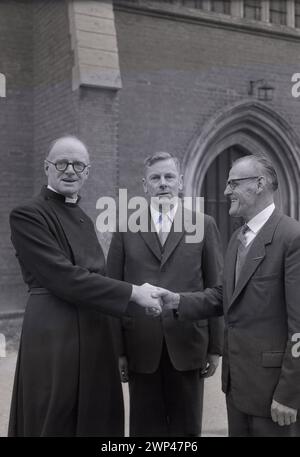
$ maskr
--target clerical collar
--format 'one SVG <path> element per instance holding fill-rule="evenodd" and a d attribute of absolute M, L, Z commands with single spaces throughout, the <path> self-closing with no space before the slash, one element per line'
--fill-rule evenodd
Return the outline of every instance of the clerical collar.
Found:
<path fill-rule="evenodd" d="M 78 196 L 74 198 L 70 197 L 67 197 L 61 194 L 54 189 L 49 185 L 47 185 L 47 189 L 48 189 L 55 193 L 59 195 L 64 198 L 65 203 L 77 204 L 76 203 L 78 202 Z"/>

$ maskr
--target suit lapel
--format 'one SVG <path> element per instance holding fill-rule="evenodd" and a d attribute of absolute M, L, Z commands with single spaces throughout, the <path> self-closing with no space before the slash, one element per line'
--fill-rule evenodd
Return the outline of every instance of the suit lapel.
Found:
<path fill-rule="evenodd" d="M 164 249 L 162 257 L 161 266 L 166 262 L 173 252 L 183 236 L 184 236 L 184 231 L 180 232 L 174 232 L 173 229 L 173 224 L 171 230 L 164 246 Z"/>
<path fill-rule="evenodd" d="M 242 269 L 237 283 L 232 295 L 231 299 L 230 304 L 232 304 L 251 278 L 254 273 L 264 258 L 265 256 L 265 245 L 264 240 L 260 238 L 258 234 L 253 242 L 252 246 L 250 248 L 244 265 Z M 235 271 L 235 262 L 233 268 L 233 274 Z"/>
<path fill-rule="evenodd" d="M 229 303 L 233 294 L 235 286 L 235 270 L 236 260 L 238 245 L 239 242 L 237 238 L 238 231 L 241 229 L 238 229 L 234 235 L 229 245 L 227 250 L 225 263 L 226 267 L 226 290 L 228 303 Z"/>
<path fill-rule="evenodd" d="M 141 232 L 143 231 L 138 232 L 148 247 L 157 258 L 160 262 L 162 256 L 158 238 L 156 234 L 156 232 L 152 219 L 150 211 L 150 209 L 148 209 L 148 231 L 146 232 Z"/>
<path fill-rule="evenodd" d="M 173 252 L 184 235 L 185 233 L 183 223 L 183 216 L 182 211 L 178 210 L 177 211 L 174 220 L 171 227 L 170 232 L 164 245 L 164 248 L 162 257 L 161 266 L 166 262 Z M 179 231 L 175 231 L 175 227 L 181 228 L 181 230 Z"/>
<path fill-rule="evenodd" d="M 139 232 L 141 236 L 144 240 L 146 244 L 148 247 L 157 258 L 160 262 L 161 260 L 161 250 L 159 244 L 159 242 L 155 233 L 150 231 L 148 232 Z"/>
<path fill-rule="evenodd" d="M 265 257 L 266 253 L 265 246 L 271 243 L 273 238 L 274 232 L 278 223 L 282 216 L 280 212 L 275 209 L 270 217 L 255 238 L 251 246 L 247 255 L 246 261 L 243 267 L 235 289 L 233 289 L 234 285 L 234 278 L 236 258 L 238 244 L 238 240 L 236 239 L 238 232 L 236 232 L 234 242 L 233 240 L 234 252 L 234 257 L 233 255 L 233 250 L 230 258 L 231 264 L 227 266 L 230 270 L 227 287 L 229 292 L 229 307 L 232 305 L 245 287 Z M 231 290 L 233 291 L 231 296 Z"/>

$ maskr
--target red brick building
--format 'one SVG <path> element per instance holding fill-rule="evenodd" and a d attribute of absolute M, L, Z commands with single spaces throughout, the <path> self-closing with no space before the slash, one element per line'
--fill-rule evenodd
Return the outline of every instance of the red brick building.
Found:
<path fill-rule="evenodd" d="M 83 206 L 95 221 L 97 216 L 96 201 L 102 195 L 116 196 L 118 187 L 127 187 L 129 196 L 142 194 L 140 179 L 144 157 L 157 150 L 165 150 L 175 153 L 182 159 L 187 195 L 203 195 L 206 199 L 206 210 L 217 218 L 225 245 L 232 228 L 228 215 L 227 202 L 223 195 L 224 185 L 232 158 L 251 153 L 268 155 L 275 163 L 280 181 L 280 192 L 276 201 L 287 214 L 299 219 L 300 123 L 300 98 L 292 95 L 292 76 L 300 71 L 300 0 L 262 0 L 196 1 L 173 0 L 167 1 L 127 0 L 118 1 L 4 0 L 0 4 L 0 170 L 1 174 L 0 187 L 0 311 L 13 311 L 24 307 L 26 293 L 10 241 L 8 215 L 11 208 L 38 192 L 45 179 L 43 173 L 43 160 L 50 142 L 62 134 L 75 134 L 82 138 L 90 148 L 93 167 L 90 179 L 83 191 Z M 107 249 L 108 236 L 98 235 Z"/>

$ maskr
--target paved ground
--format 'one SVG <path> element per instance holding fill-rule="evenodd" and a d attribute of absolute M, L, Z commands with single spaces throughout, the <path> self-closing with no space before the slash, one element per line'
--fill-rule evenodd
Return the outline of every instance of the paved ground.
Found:
<path fill-rule="evenodd" d="M 219 367 L 217 374 L 212 378 L 206 381 L 205 386 L 204 402 L 203 435 L 205 436 L 227 436 L 227 422 L 224 396 L 221 392 L 220 383 L 220 369 Z M 14 373 L 16 361 L 16 353 L 9 353 L 6 358 L 0 356 L 0 436 L 7 436 L 7 427 L 9 414 L 9 410 Z M 126 414 L 127 419 L 128 417 L 128 391 L 125 385 L 124 391 Z M 126 420 L 126 432 L 128 436 L 128 420 Z"/>
<path fill-rule="evenodd" d="M 16 353 L 11 353 L 5 358 L 1 357 L 0 360 L 0 436 L 7 436 L 7 428 L 11 395 L 13 380 L 14 373 L 16 361 Z"/>

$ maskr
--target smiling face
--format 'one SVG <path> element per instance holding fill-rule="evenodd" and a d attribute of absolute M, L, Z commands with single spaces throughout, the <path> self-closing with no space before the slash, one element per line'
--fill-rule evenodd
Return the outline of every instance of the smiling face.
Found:
<path fill-rule="evenodd" d="M 56 191 L 64 196 L 73 198 L 77 197 L 79 191 L 87 178 L 90 170 L 87 168 L 81 173 L 76 173 L 70 164 L 65 171 L 58 171 L 52 163 L 49 163 L 46 159 L 44 167 L 48 180 L 48 185 L 52 187 Z M 78 140 L 74 138 L 62 138 L 56 142 L 50 151 L 47 159 L 56 164 L 58 161 L 65 160 L 72 163 L 77 162 L 81 162 L 88 166 L 89 162 L 89 155 L 84 145 Z"/>
<path fill-rule="evenodd" d="M 259 197 L 261 190 L 259 180 L 255 178 L 256 179 L 247 179 L 234 182 L 234 189 L 231 189 L 228 184 L 225 189 L 224 195 L 229 197 L 231 204 L 229 212 L 230 216 L 237 217 L 243 217 L 247 222 L 259 212 Z M 256 163 L 253 161 L 244 159 L 238 162 L 239 163 L 234 164 L 229 173 L 228 181 L 243 178 L 261 176 L 261 171 Z"/>
<path fill-rule="evenodd" d="M 171 198 L 178 197 L 179 192 L 183 189 L 183 176 L 179 172 L 173 159 L 167 159 L 159 160 L 152 165 L 147 167 L 143 183 L 145 193 L 151 197 L 155 197 L 159 200 L 159 204 L 163 206 L 165 202 L 169 206 Z"/>

